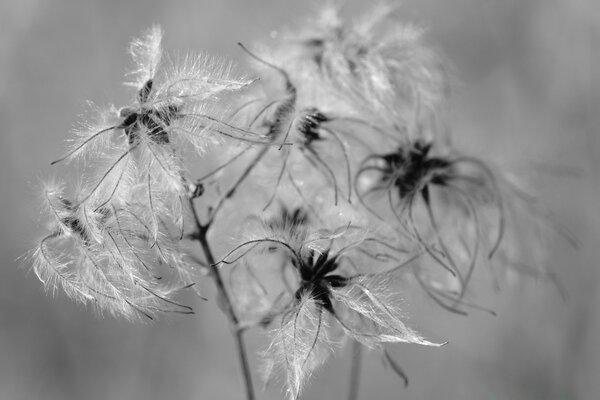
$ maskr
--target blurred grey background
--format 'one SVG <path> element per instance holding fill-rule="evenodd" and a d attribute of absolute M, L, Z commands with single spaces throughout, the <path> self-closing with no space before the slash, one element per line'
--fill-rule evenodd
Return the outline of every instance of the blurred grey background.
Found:
<path fill-rule="evenodd" d="M 554 254 L 552 259 L 568 295 L 565 301 L 551 284 L 527 278 L 483 299 L 500 314 L 495 318 L 479 312 L 464 318 L 451 315 L 427 302 L 414 306 L 411 322 L 429 337 L 451 342 L 440 350 L 398 345 L 391 350 L 411 379 L 407 390 L 374 353 L 366 359 L 360 397 L 374 399 L 600 399 L 600 292 L 598 285 L 600 222 L 600 78 L 600 5 L 591 0 L 403 0 L 406 18 L 429 27 L 429 40 L 453 62 L 461 83 L 452 104 L 453 128 L 467 147 L 528 170 L 534 165 L 572 166 L 583 172 L 573 175 L 549 168 L 538 176 L 537 187 L 543 198 L 577 234 L 583 247 L 576 255 Z M 100 317 L 60 295 L 46 295 L 36 277 L 15 260 L 33 246 L 40 233 L 38 197 L 40 179 L 54 174 L 48 163 L 62 153 L 71 127 L 76 123 L 87 98 L 101 104 L 126 104 L 132 93 L 121 85 L 129 61 L 126 51 L 129 40 L 154 23 L 160 23 L 166 32 L 164 45 L 167 50 L 202 50 L 244 62 L 244 56 L 234 44 L 238 41 L 267 40 L 271 32 L 291 24 L 298 24 L 315 9 L 319 2 L 261 0 L 115 1 L 19 0 L 0 4 L 0 400 L 61 399 L 242 399 L 241 383 L 225 320 L 211 301 L 202 303 L 190 297 L 198 315 L 191 317 L 164 316 L 151 325 Z M 346 351 L 319 371 L 304 399 L 345 399 L 349 357 Z M 266 343 L 258 335 L 249 337 L 252 356 Z M 282 398 L 278 385 L 257 396 L 262 399 Z M 355 2 L 348 3 L 348 15 L 360 9 Z"/>

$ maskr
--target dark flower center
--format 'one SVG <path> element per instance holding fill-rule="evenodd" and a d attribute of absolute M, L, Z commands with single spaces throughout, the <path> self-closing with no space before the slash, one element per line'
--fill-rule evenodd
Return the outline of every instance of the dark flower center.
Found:
<path fill-rule="evenodd" d="M 431 145 L 421 141 L 416 141 L 414 145 L 408 148 L 400 147 L 396 152 L 384 155 L 380 158 L 387 164 L 381 180 L 386 181 L 393 180 L 393 184 L 398 190 L 400 198 L 405 198 L 411 196 L 422 186 L 429 184 L 445 185 L 449 178 L 449 170 L 452 165 L 451 161 L 438 157 L 433 157 L 429 156 Z"/>
<path fill-rule="evenodd" d="M 298 302 L 307 293 L 324 308 L 331 313 L 335 314 L 331 300 L 331 288 L 337 288 L 346 286 L 348 279 L 342 276 L 332 273 L 340 266 L 336 256 L 329 257 L 329 250 L 319 254 L 311 250 L 310 255 L 297 267 L 302 281 L 300 287 L 296 292 L 295 297 Z"/>
<path fill-rule="evenodd" d="M 139 139 L 139 135 L 140 129 L 144 128 L 148 130 L 148 136 L 155 144 L 166 144 L 170 143 L 168 132 L 164 129 L 169 126 L 172 120 L 178 117 L 180 111 L 178 106 L 174 105 L 169 105 L 165 107 L 149 107 L 143 106 L 138 110 L 127 108 L 122 109 L 120 113 L 124 119 L 119 126 L 125 133 L 128 137 L 129 144 L 133 146 Z M 152 78 L 146 82 L 146 84 L 138 91 L 138 98 L 141 104 L 145 103 L 148 99 L 152 88 Z"/>
<path fill-rule="evenodd" d="M 323 139 L 322 138 L 318 131 L 319 128 L 322 123 L 328 120 L 328 118 L 316 108 L 311 108 L 306 110 L 305 111 L 305 115 L 301 119 L 298 125 L 298 130 L 302 136 L 305 142 L 305 145 L 310 145 L 314 141 Z"/>

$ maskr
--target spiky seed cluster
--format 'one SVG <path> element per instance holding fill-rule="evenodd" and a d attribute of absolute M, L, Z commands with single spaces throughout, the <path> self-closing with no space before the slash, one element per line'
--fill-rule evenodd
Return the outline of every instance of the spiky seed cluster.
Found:
<path fill-rule="evenodd" d="M 163 275 L 177 273 L 181 282 L 189 280 L 191 273 L 185 267 L 181 248 L 166 226 L 160 226 L 154 233 L 131 208 L 123 208 L 113 204 L 89 209 L 87 204 L 75 204 L 64 196 L 61 186 L 49 185 L 45 190 L 46 205 L 54 218 L 51 224 L 52 232 L 41 240 L 33 255 L 35 273 L 47 288 L 54 290 L 58 286 L 62 287 L 69 297 L 82 302 L 91 304 L 99 310 L 130 317 L 141 314 L 150 317 L 157 311 L 191 313 L 191 308 L 169 300 L 173 292 L 183 286 L 175 283 L 162 282 Z"/>
<path fill-rule="evenodd" d="M 374 260 L 402 257 L 396 250 L 381 246 L 377 237 L 372 237 L 363 232 L 351 232 L 359 228 L 346 226 L 332 231 L 311 231 L 313 225 L 302 210 L 289 211 L 284 208 L 280 215 L 266 220 L 255 222 L 254 237 L 237 247 L 221 261 L 225 264 L 235 263 L 242 258 L 250 261 L 240 268 L 254 268 L 253 279 L 234 287 L 240 301 L 254 303 L 251 293 L 259 299 L 274 298 L 270 307 L 261 307 L 262 315 L 255 315 L 255 324 L 271 327 L 272 343 L 263 354 L 268 379 L 277 371 L 284 371 L 290 398 L 297 398 L 304 383 L 316 368 L 324 363 L 335 348 L 343 344 L 346 338 L 351 338 L 371 348 L 381 348 L 384 343 L 402 342 L 433 346 L 438 346 L 424 339 L 403 322 L 405 316 L 401 310 L 402 300 L 393 288 L 397 270 Z M 274 263 L 268 259 L 275 259 L 278 266 L 279 282 L 273 282 L 271 275 L 259 270 L 259 265 L 265 266 Z M 379 273 L 367 273 L 363 263 L 379 263 Z M 240 308 L 247 308 L 247 304 L 241 303 Z M 268 286 L 262 281 L 270 278 Z"/>
<path fill-rule="evenodd" d="M 50 234 L 42 239 L 34 254 L 34 270 L 48 288 L 62 286 L 69 296 L 86 303 L 92 303 L 102 310 L 131 317 L 136 314 L 150 316 L 157 311 L 174 311 L 188 313 L 191 309 L 170 300 L 176 289 L 193 285 L 198 277 L 194 267 L 185 262 L 185 251 L 180 241 L 184 234 L 185 205 L 188 199 L 200 195 L 202 187 L 190 180 L 184 162 L 184 156 L 203 153 L 211 143 L 220 143 L 224 138 L 260 143 L 264 138 L 222 122 L 216 105 L 222 97 L 240 90 L 251 83 L 249 79 L 233 77 L 230 65 L 200 55 L 165 61 L 161 47 L 162 31 L 155 25 L 142 38 L 131 41 L 130 51 L 134 65 L 128 84 L 136 89 L 135 100 L 129 106 L 99 112 L 98 123 L 87 124 L 83 130 L 78 130 L 70 151 L 56 162 L 78 160 L 85 161 L 83 183 L 66 194 L 64 188 L 51 184 L 45 189 L 45 203 L 52 217 Z"/>
<path fill-rule="evenodd" d="M 465 308 L 482 308 L 466 299 L 476 266 L 481 264 L 509 266 L 505 258 L 515 249 L 509 247 L 506 226 L 513 222 L 507 210 L 519 201 L 501 173 L 479 158 L 466 155 L 452 146 L 443 123 L 443 109 L 450 91 L 449 73 L 441 58 L 424 43 L 424 30 L 399 22 L 395 8 L 384 6 L 348 25 L 334 8 L 327 8 L 318 19 L 298 33 L 288 33 L 279 45 L 249 55 L 260 66 L 261 81 L 240 99 L 235 118 L 242 124 L 290 146 L 263 148 L 247 167 L 272 185 L 265 191 L 263 212 L 282 203 L 281 215 L 249 219 L 255 227 L 243 226 L 241 235 L 245 240 L 222 260 L 224 265 L 231 264 L 231 291 L 239 295 L 237 307 L 249 316 L 244 326 L 271 326 L 273 341 L 264 355 L 268 371 L 285 370 L 289 397 L 297 399 L 304 381 L 347 336 L 371 348 L 390 342 L 430 344 L 404 325 L 397 281 L 400 277 L 409 278 L 439 305 L 453 313 L 466 314 Z M 339 242 L 354 243 L 347 249 Z M 280 282 L 274 282 L 273 275 L 279 275 Z"/>
<path fill-rule="evenodd" d="M 168 60 L 161 48 L 162 31 L 156 26 L 130 45 L 134 65 L 128 84 L 136 89 L 134 101 L 124 107 L 101 112 L 78 132 L 69 153 L 58 161 L 85 160 L 83 184 L 68 192 L 61 185 L 48 184 L 44 200 L 51 217 L 50 232 L 33 252 L 33 269 L 51 291 L 60 286 L 70 297 L 119 315 L 151 315 L 158 311 L 190 313 L 191 309 L 171 299 L 177 289 L 193 285 L 199 278 L 199 267 L 211 271 L 223 298 L 232 298 L 225 308 L 236 330 L 270 328 L 271 344 L 262 354 L 267 379 L 282 371 L 290 399 L 297 399 L 308 377 L 350 338 L 367 347 L 381 350 L 396 372 L 406 378 L 382 346 L 399 342 L 435 346 L 406 325 L 401 284 L 418 284 L 438 305 L 463 315 L 466 308 L 482 308 L 467 299 L 476 265 L 516 266 L 524 250 L 517 233 L 522 214 L 532 214 L 531 201 L 510 186 L 502 173 L 479 158 L 464 154 L 452 146 L 443 123 L 443 109 L 449 93 L 449 73 L 440 57 L 425 44 L 423 29 L 400 21 L 395 8 L 383 5 L 348 25 L 334 7 L 326 7 L 316 20 L 297 33 L 288 33 L 280 44 L 254 53 L 239 45 L 260 68 L 260 81 L 234 76 L 230 65 L 199 55 Z M 212 261 L 206 232 L 218 229 L 224 220 L 220 238 L 228 236 L 233 222 L 239 231 L 238 242 L 216 265 Z M 210 147 L 221 164 L 194 176 L 188 169 L 189 156 L 203 156 Z M 183 238 L 198 239 L 208 260 L 190 264 Z M 187 205 L 201 195 L 206 217 Z M 229 273 L 222 283 L 220 273 Z"/>
<path fill-rule="evenodd" d="M 341 103 L 348 102 L 350 107 L 355 108 L 355 114 L 370 121 L 376 116 L 378 124 L 384 126 L 388 132 L 399 131 L 415 139 L 426 132 L 417 131 L 432 128 L 432 124 L 441 116 L 444 103 L 450 93 L 449 74 L 447 67 L 439 55 L 426 45 L 424 38 L 425 31 L 421 27 L 399 21 L 399 7 L 384 3 L 347 25 L 341 17 L 338 6 L 329 5 L 318 16 L 312 24 L 305 25 L 299 33 L 288 33 L 283 39 L 291 50 L 283 49 L 278 54 L 292 67 L 293 75 L 310 78 L 307 74 L 316 75 L 325 87 L 324 91 L 333 92 Z M 314 88 L 315 99 L 322 97 L 322 91 Z M 432 130 L 426 134 L 436 135 Z"/>

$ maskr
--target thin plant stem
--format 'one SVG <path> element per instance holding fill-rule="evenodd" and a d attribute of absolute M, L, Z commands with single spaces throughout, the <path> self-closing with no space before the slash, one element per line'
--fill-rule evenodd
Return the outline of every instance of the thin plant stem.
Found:
<path fill-rule="evenodd" d="M 246 347 L 243 338 L 243 331 L 240 327 L 239 321 L 219 270 L 207 238 L 207 234 L 210 224 L 203 225 L 200 221 L 192 198 L 189 198 L 189 204 L 193 215 L 197 230 L 196 234 L 194 238 L 199 242 L 207 262 L 209 266 L 212 277 L 218 292 L 225 312 L 229 320 L 230 326 L 233 331 L 233 335 L 237 350 L 245 386 L 247 400 L 255 400 L 255 398 L 250 367 Z"/>
<path fill-rule="evenodd" d="M 360 380 L 360 376 L 362 360 L 362 344 L 355 340 L 352 343 L 352 362 L 350 374 L 350 378 L 348 400 L 357 400 L 358 396 Z"/>
<path fill-rule="evenodd" d="M 237 189 L 249 175 L 257 164 L 261 161 L 269 149 L 269 147 L 265 145 L 250 163 L 246 169 L 242 174 L 225 194 L 223 197 L 221 197 L 214 209 L 210 213 L 209 221 L 206 228 L 213 222 L 221 208 L 227 199 L 231 198 L 234 194 Z"/>

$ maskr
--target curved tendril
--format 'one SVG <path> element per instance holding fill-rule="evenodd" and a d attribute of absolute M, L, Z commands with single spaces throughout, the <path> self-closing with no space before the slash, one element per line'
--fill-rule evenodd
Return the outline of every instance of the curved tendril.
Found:
<path fill-rule="evenodd" d="M 413 217 L 413 206 L 415 197 L 414 195 L 409 198 L 408 204 L 408 211 L 409 221 L 416 239 L 431 257 L 441 266 L 450 273 L 453 277 L 457 276 L 456 272 L 441 259 L 439 258 L 431 248 L 424 240 L 420 234 Z"/>
<path fill-rule="evenodd" d="M 347 334 L 354 338 L 361 337 L 365 337 L 378 338 L 379 336 L 377 335 L 365 333 L 361 333 L 356 331 L 345 323 L 335 312 L 332 314 L 336 320 L 342 327 Z"/>
<path fill-rule="evenodd" d="M 281 140 L 281 145 L 278 150 L 281 150 L 284 144 L 288 138 L 290 134 L 295 121 L 296 117 L 293 118 L 292 117 L 287 127 L 286 132 L 284 136 L 282 142 Z"/>
<path fill-rule="evenodd" d="M 497 314 L 494 310 L 475 304 L 471 302 L 467 302 L 463 300 L 460 301 L 460 304 L 466 307 L 470 307 L 470 308 L 488 313 L 493 316 L 497 316 Z M 454 302 L 456 301 L 456 297 L 441 290 L 433 289 L 439 296 L 448 300 Z M 454 304 L 455 307 L 459 304 Z"/>
<path fill-rule="evenodd" d="M 465 283 L 460 270 L 457 266 L 451 253 L 449 248 L 442 237 L 440 228 L 438 224 L 432 209 L 430 201 L 430 197 L 426 197 L 424 200 L 428 216 L 435 234 L 437 240 L 443 252 L 446 256 L 450 264 L 454 269 L 456 271 L 456 275 L 462 283 L 460 284 L 465 284 Z"/>
<path fill-rule="evenodd" d="M 63 281 L 64 282 L 69 282 L 70 287 L 88 300 L 96 300 L 93 296 L 83 291 L 75 284 L 69 281 L 73 279 L 66 275 L 59 270 L 57 268 L 52 261 L 48 255 L 46 249 L 46 241 L 60 237 L 60 232 L 55 232 L 45 237 L 40 241 L 39 248 L 41 253 L 44 260 L 61 279 L 61 285 Z M 97 290 L 86 284 L 83 284 L 84 287 L 92 292 L 104 297 L 114 300 L 116 300 L 116 298 L 107 294 L 100 292 Z M 37 276 L 40 281 L 45 284 L 46 282 L 36 273 Z M 89 257 L 86 253 L 85 258 Z"/>
<path fill-rule="evenodd" d="M 58 238 L 60 238 L 62 235 L 60 231 L 56 231 L 46 236 L 40 240 L 39 246 L 38 246 L 43 257 L 45 261 L 48 265 L 52 265 L 51 259 L 47 254 L 45 250 L 45 246 L 47 241 Z M 44 281 L 40 279 L 43 283 L 45 283 Z"/>
<path fill-rule="evenodd" d="M 56 160 L 51 162 L 51 165 L 54 165 L 65 160 L 73 155 L 91 141 L 103 133 L 112 130 L 119 128 L 119 127 L 120 126 L 116 125 L 101 130 L 91 136 L 75 148 L 68 152 L 67 154 Z"/>
<path fill-rule="evenodd" d="M 152 195 L 151 176 L 149 172 L 148 171 L 147 178 L 147 188 L 148 196 L 150 211 L 152 219 L 152 222 L 154 226 L 153 229 L 153 235 L 154 243 L 156 243 L 158 239 L 158 233 L 159 229 L 157 217 L 157 214 L 154 209 L 153 199 Z"/>
<path fill-rule="evenodd" d="M 255 244 L 248 249 L 244 251 L 237 257 L 231 260 L 226 261 L 222 261 L 223 264 L 229 265 L 236 264 L 237 262 L 248 254 L 258 246 L 258 244 Z"/>
<path fill-rule="evenodd" d="M 248 101 L 237 108 L 234 112 L 229 115 L 228 119 L 231 120 L 244 109 L 252 104 L 259 102 L 265 101 L 267 99 L 260 98 L 256 98 L 258 99 L 253 99 Z"/>
<path fill-rule="evenodd" d="M 406 229 L 405 224 L 403 220 L 402 215 L 406 206 L 407 205 L 403 205 L 401 210 L 400 211 L 396 210 L 396 206 L 394 204 L 393 198 L 393 194 L 392 190 L 387 190 L 387 195 L 388 205 L 393 214 L 400 226 Z"/>
<path fill-rule="evenodd" d="M 106 232 L 108 235 L 118 254 L 118 258 L 114 253 L 113 250 L 107 248 L 108 252 L 109 252 L 111 257 L 115 262 L 121 270 L 123 272 L 125 272 L 125 268 L 123 266 L 120 261 L 124 263 L 127 261 L 124 256 L 120 248 L 111 232 L 108 229 Z M 132 277 L 135 284 L 136 284 L 140 283 L 136 279 Z"/>
<path fill-rule="evenodd" d="M 418 237 L 413 233 L 407 225 L 407 222 L 403 219 L 402 215 L 405 214 L 410 202 L 405 202 L 401 205 L 401 209 L 398 211 L 393 203 L 393 194 L 391 188 L 387 188 L 387 196 L 388 204 L 394 216 L 398 222 L 400 228 L 398 229 L 392 227 L 395 231 L 409 239 L 419 241 Z M 389 181 L 394 182 L 396 178 L 394 178 Z M 410 196 L 413 197 L 413 195 Z"/>
<path fill-rule="evenodd" d="M 294 288 L 293 290 L 293 285 L 290 284 L 288 277 L 286 274 L 286 267 L 290 264 L 288 264 L 287 260 L 283 259 L 279 267 L 279 271 L 281 275 L 281 279 L 285 287 L 289 294 L 293 296 L 295 292 Z"/>
<path fill-rule="evenodd" d="M 157 144 L 152 141 L 146 142 L 147 148 L 159 165 L 164 172 L 167 176 L 174 179 L 179 180 L 179 183 L 183 184 L 180 176 L 174 174 L 171 170 L 166 167 L 164 162 L 159 156 L 152 148 L 153 145 L 158 147 L 163 146 Z M 171 154 L 174 161 L 177 161 L 175 154 Z M 150 169 L 150 161 L 148 164 L 148 172 Z"/>
<path fill-rule="evenodd" d="M 407 388 L 409 383 L 409 380 L 407 375 L 404 371 L 396 362 L 391 356 L 388 351 L 384 348 L 383 350 L 384 358 L 390 366 L 395 373 L 404 381 L 404 387 Z"/>
<path fill-rule="evenodd" d="M 248 146 L 229 160 L 212 171 L 198 179 L 197 178 L 197 182 L 201 182 L 214 175 L 234 162 L 243 155 L 250 149 L 253 147 L 249 146 Z"/>
<path fill-rule="evenodd" d="M 125 165 L 122 169 L 116 184 L 111 193 L 109 197 L 103 202 L 94 209 L 94 212 L 96 212 L 100 209 L 107 205 L 111 201 L 115 194 L 121 182 L 126 169 Z M 126 161 L 129 162 L 129 159 Z"/>
<path fill-rule="evenodd" d="M 287 163 L 290 155 L 290 151 L 288 151 L 284 156 L 282 166 L 278 175 L 278 176 L 274 190 L 267 203 L 263 208 L 262 210 L 263 212 L 267 210 L 270 205 L 271 205 L 275 198 L 282 179 L 284 172 L 285 172 Z"/>
<path fill-rule="evenodd" d="M 381 335 L 363 332 L 360 332 L 352 327 L 348 326 L 334 311 L 333 315 L 337 322 L 339 323 L 349 336 L 360 342 L 362 342 L 357 338 L 365 338 L 380 339 Z M 364 315 L 362 315 L 356 311 L 352 310 L 355 313 L 362 319 Z"/>
<path fill-rule="evenodd" d="M 90 192 L 79 201 L 77 205 L 78 206 L 82 204 L 89 199 L 100 186 L 102 183 L 108 176 L 115 167 L 127 156 L 131 153 L 131 151 L 139 146 L 139 143 L 133 146 L 119 157 L 113 164 L 105 173 L 102 177 Z"/>
<path fill-rule="evenodd" d="M 350 163 L 348 154 L 347 149 L 340 137 L 332 130 L 325 127 L 320 127 L 325 131 L 331 135 L 339 145 L 342 151 L 345 162 L 347 176 L 348 198 L 348 203 L 351 204 L 352 187 L 351 176 L 352 176 L 351 171 Z"/>
<path fill-rule="evenodd" d="M 375 149 L 366 141 L 362 139 L 356 134 L 354 132 L 348 131 L 343 131 L 343 136 L 358 143 L 368 150 L 371 153 L 375 153 Z M 328 122 L 335 123 L 336 119 L 334 118 L 330 118 Z"/>
<path fill-rule="evenodd" d="M 322 173 L 326 179 L 330 180 L 334 188 L 334 205 L 337 206 L 338 204 L 338 191 L 339 189 L 336 178 L 334 173 L 329 166 L 325 163 L 314 149 L 309 146 L 303 147 L 308 150 L 315 160 L 311 160 L 303 151 L 303 153 L 307 159 L 312 161 L 312 163 L 318 171 Z M 321 165 L 326 171 L 322 171 L 317 165 Z"/>
<path fill-rule="evenodd" d="M 393 313 L 387 305 L 383 302 L 366 286 L 362 283 L 354 282 L 355 286 L 362 290 L 362 291 L 379 309 L 384 311 L 388 319 L 384 319 L 385 324 L 383 326 L 389 329 L 398 333 L 403 334 L 401 330 L 397 328 L 392 325 L 391 321 L 397 320 Z"/>
<path fill-rule="evenodd" d="M 139 306 L 132 302 L 127 295 L 123 293 L 123 299 L 129 304 L 140 311 L 149 318 L 152 318 L 142 310 L 144 308 L 157 311 L 166 312 L 171 312 L 183 314 L 193 314 L 193 311 L 191 307 L 180 304 L 170 300 L 154 292 L 142 284 L 137 278 L 133 278 L 133 283 L 145 290 L 153 296 L 169 304 L 185 309 L 185 311 L 179 310 L 163 309 L 151 305 Z M 111 233 L 108 230 L 107 232 L 117 251 L 121 259 L 125 261 L 125 259 L 120 249 Z M 122 293 L 122 290 L 118 288 L 108 280 L 108 276 L 100 269 L 101 272 L 111 287 L 113 287 L 117 292 Z M 111 257 L 119 266 L 124 273 L 125 269 L 121 264 L 113 252 L 109 250 Z M 100 268 L 91 258 L 90 261 L 98 268 Z"/>
<path fill-rule="evenodd" d="M 241 244 L 237 246 L 228 253 L 219 261 L 218 261 L 212 265 L 217 266 L 220 264 L 229 264 L 230 262 L 225 260 L 235 252 L 240 249 L 246 246 L 255 244 L 264 243 L 272 243 L 281 245 L 285 248 L 289 250 L 295 258 L 299 261 L 301 260 L 299 256 L 295 250 L 288 244 L 280 240 L 267 238 L 257 239 L 248 241 Z"/>
<path fill-rule="evenodd" d="M 142 221 L 140 217 L 130 210 L 126 208 L 123 208 L 119 211 L 125 212 L 133 217 L 146 231 L 149 236 L 145 239 L 149 242 L 150 237 L 152 236 L 152 232 L 146 223 Z M 158 249 L 158 254 L 169 268 L 174 269 L 174 267 L 167 261 L 168 259 L 164 253 L 158 241 L 156 241 L 151 245 L 151 249 L 155 247 Z M 144 237 L 139 237 L 142 238 Z"/>
<path fill-rule="evenodd" d="M 399 248 L 394 246 L 389 243 L 388 243 L 381 239 L 374 237 L 369 237 L 362 240 L 366 242 L 369 241 L 374 242 L 390 249 L 401 253 L 407 253 L 408 251 L 409 250 Z"/>
<path fill-rule="evenodd" d="M 254 144 L 268 145 L 271 144 L 269 138 L 251 131 L 240 128 L 204 114 L 194 113 L 186 114 L 184 116 L 195 118 L 203 121 L 200 126 L 229 138 Z M 171 125 L 170 130 L 180 130 L 184 132 L 192 134 L 193 132 L 187 130 L 180 127 L 172 127 Z M 253 136 L 257 138 L 248 138 Z M 286 145 L 282 143 L 277 145 Z"/>
<path fill-rule="evenodd" d="M 139 257 L 138 253 L 127 237 L 124 233 L 117 214 L 117 210 L 114 205 L 111 204 L 112 209 L 115 216 L 115 219 L 117 223 L 117 228 L 119 232 L 119 233 L 134 255 L 147 271 L 151 272 L 151 268 Z M 154 276 L 152 276 L 156 279 L 160 279 L 160 277 Z"/>
<path fill-rule="evenodd" d="M 505 231 L 505 212 L 503 198 L 496 178 L 492 170 L 482 161 L 472 157 L 464 156 L 459 156 L 452 161 L 455 162 L 461 162 L 461 161 L 473 164 L 481 168 L 488 177 L 490 181 L 498 209 L 498 232 L 497 237 L 487 257 L 491 259 L 501 244 Z"/>
<path fill-rule="evenodd" d="M 270 108 L 276 104 L 276 103 L 283 102 L 286 100 L 284 99 L 279 99 L 268 102 L 263 108 L 260 109 L 260 110 L 255 116 L 252 120 L 248 126 L 250 127 L 248 128 L 252 128 L 259 118 L 267 112 L 269 108 Z"/>
<path fill-rule="evenodd" d="M 89 300 L 93 297 L 86 293 L 72 283 L 68 281 L 73 278 L 71 278 L 62 272 L 55 266 L 53 261 L 47 253 L 46 246 L 46 242 L 55 238 L 60 237 L 60 232 L 55 232 L 48 235 L 41 240 L 38 247 L 43 258 L 45 263 L 50 266 L 55 273 L 60 277 L 63 282 L 69 282 L 69 285 L 77 292 Z M 47 283 L 40 275 L 36 270 L 35 272 L 37 277 L 43 284 Z"/>
<path fill-rule="evenodd" d="M 472 201 L 462 189 L 454 186 L 447 186 L 460 194 L 468 208 L 469 212 L 472 216 L 476 234 L 474 248 L 470 263 L 466 275 L 463 280 L 461 290 L 458 297 L 455 302 L 454 307 L 461 303 L 465 295 L 467 288 L 472 276 L 476 263 L 479 250 L 480 238 L 481 233 L 478 215 L 475 207 Z"/>
<path fill-rule="evenodd" d="M 168 239 L 173 240 L 174 240 L 175 235 L 171 232 L 170 228 L 167 224 L 163 218 L 159 217 L 157 218 L 158 222 L 158 223 L 162 228 L 165 233 Z M 178 198 L 181 199 L 181 197 Z"/>
<path fill-rule="evenodd" d="M 121 300 L 130 306 L 136 311 L 148 318 L 152 320 L 153 318 L 150 314 L 145 311 L 144 312 L 144 308 L 151 310 L 156 310 L 163 311 L 156 307 L 148 306 L 141 306 L 132 301 L 126 293 L 123 293 L 122 289 L 115 286 L 110 280 L 106 273 L 86 251 L 85 254 L 85 258 L 89 260 L 96 269 L 102 276 L 104 278 L 104 282 L 117 293 L 121 297 L 117 297 L 109 295 L 106 295 L 113 299 L 117 301 Z M 110 252 L 112 258 L 114 259 L 114 255 Z M 115 261 L 122 268 L 116 259 Z M 96 290 L 94 291 L 98 293 L 102 293 Z"/>
<path fill-rule="evenodd" d="M 322 320 L 323 310 L 322 306 L 317 305 L 318 313 L 318 322 L 316 331 L 314 339 L 303 363 L 301 369 L 303 369 L 306 365 L 309 359 L 311 354 L 315 348 L 318 340 L 321 329 L 322 324 Z"/>
<path fill-rule="evenodd" d="M 151 290 L 145 286 L 141 284 L 139 286 L 143 289 L 145 290 L 153 296 L 154 296 L 166 303 L 173 305 L 180 308 L 184 309 L 186 311 L 180 310 L 167 310 L 170 311 L 175 312 L 183 314 L 194 314 L 194 313 L 193 309 L 189 306 L 176 302 L 165 297 Z"/>
<path fill-rule="evenodd" d="M 50 198 L 48 190 L 45 190 L 44 194 L 49 207 L 60 225 L 63 226 L 62 220 L 63 218 L 59 215 L 58 211 L 52 202 Z"/>
<path fill-rule="evenodd" d="M 261 63 L 279 72 L 288 84 L 289 84 L 290 80 L 289 76 L 286 71 L 279 67 L 259 57 L 246 48 L 241 42 L 237 42 L 238 46 L 252 58 Z"/>
<path fill-rule="evenodd" d="M 434 301 L 438 305 L 446 310 L 456 314 L 465 316 L 468 315 L 465 311 L 458 309 L 453 306 L 446 305 L 441 299 L 439 299 L 436 295 L 427 285 L 422 279 L 417 271 L 413 269 L 413 274 L 419 284 L 425 291 Z"/>

